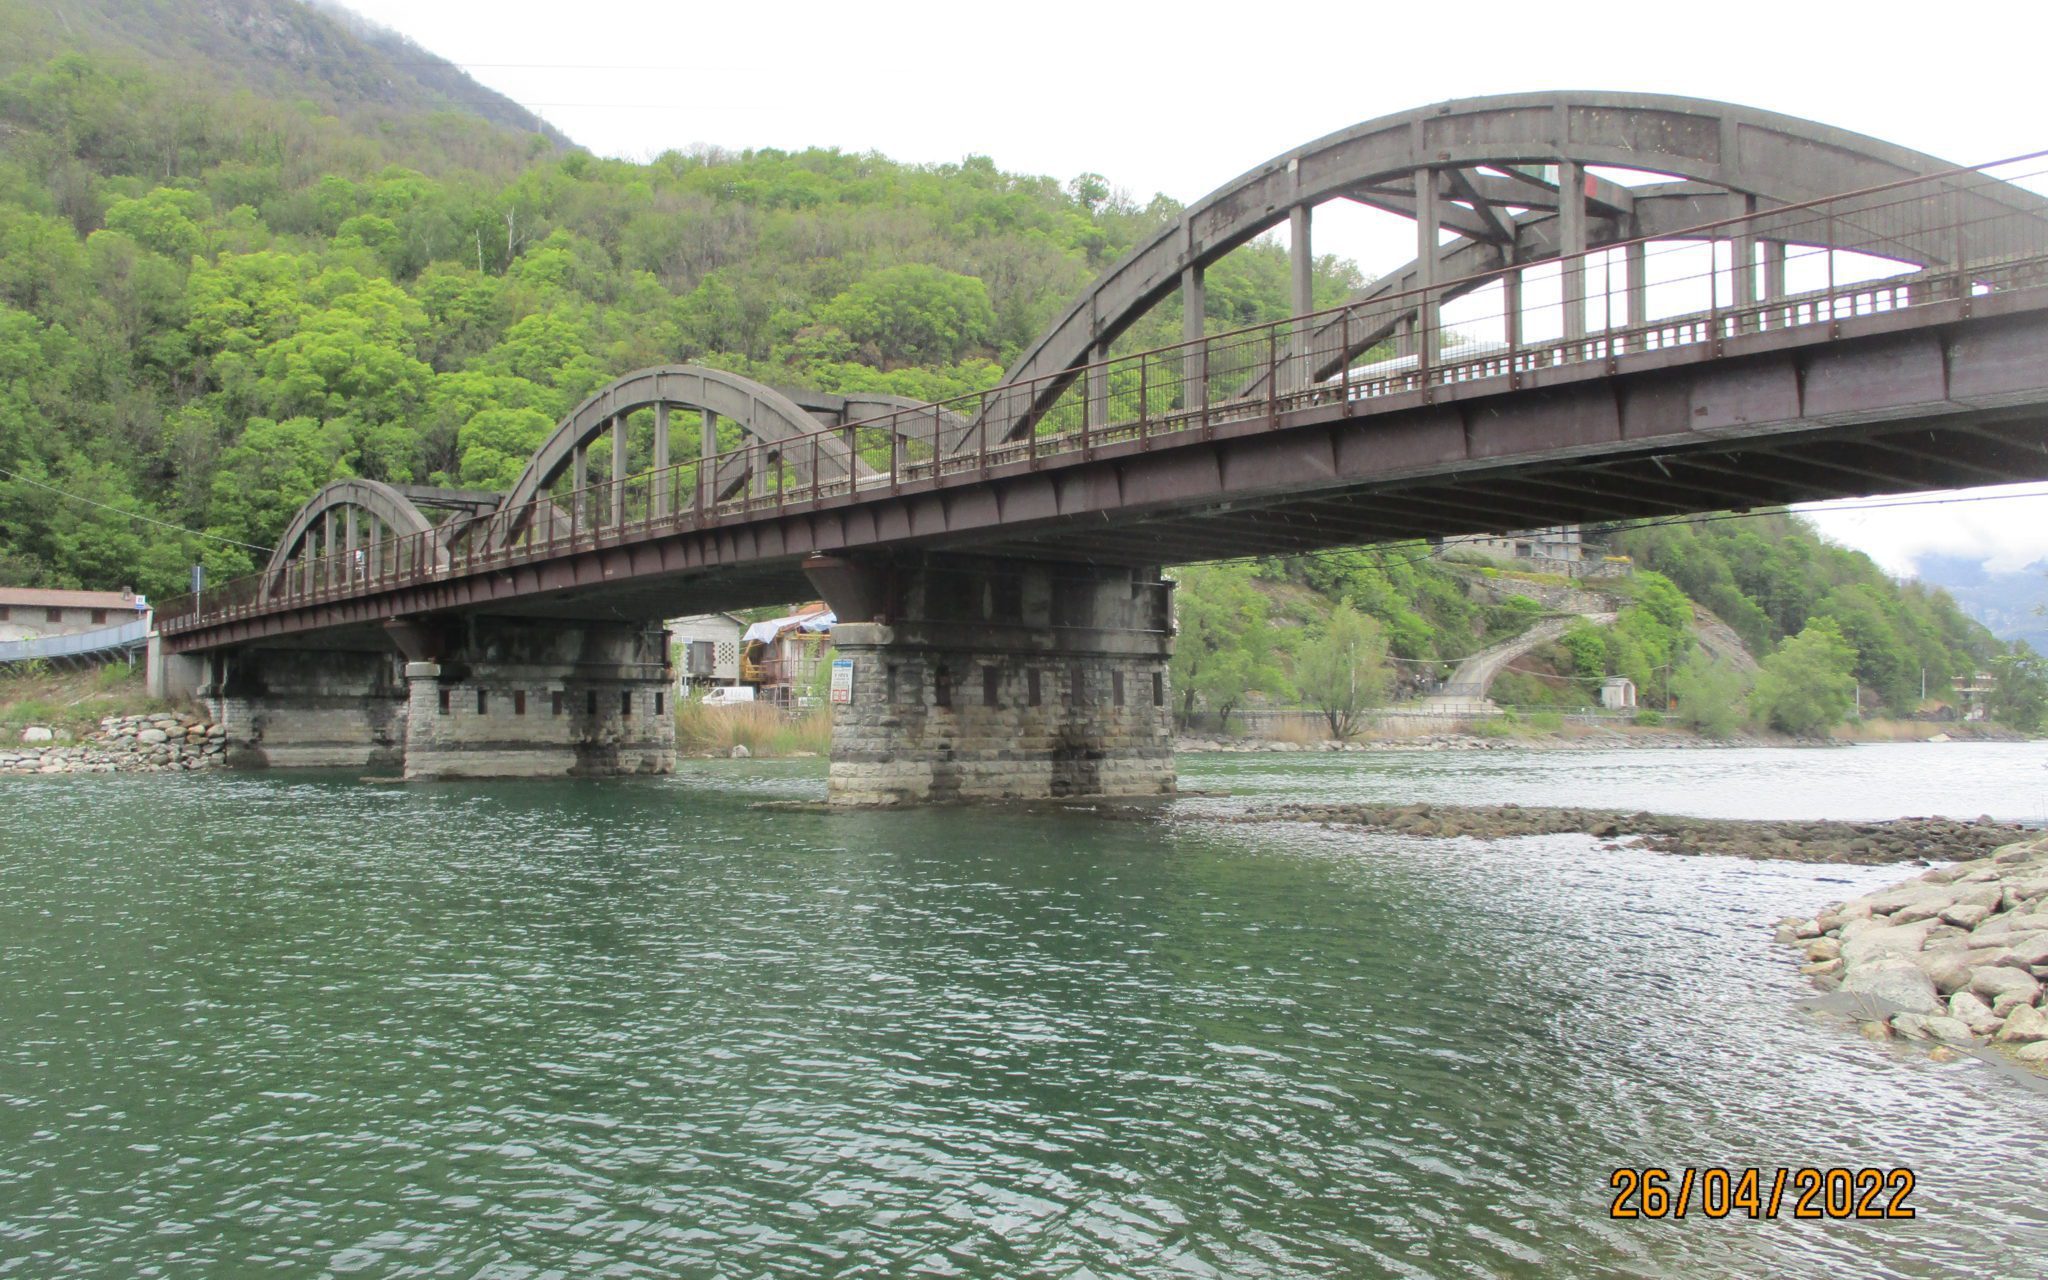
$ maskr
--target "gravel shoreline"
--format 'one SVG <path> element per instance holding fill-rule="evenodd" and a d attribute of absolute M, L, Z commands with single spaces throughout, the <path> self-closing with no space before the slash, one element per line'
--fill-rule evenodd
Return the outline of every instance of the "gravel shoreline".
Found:
<path fill-rule="evenodd" d="M 1720 819 L 1579 808 L 1528 807 L 1512 804 L 1476 806 L 1432 804 L 1376 805 L 1346 804 L 1287 804 L 1268 810 L 1215 818 L 1225 823 L 1304 822 L 1350 827 L 1366 831 L 1421 837 L 1497 839 L 1551 834 L 1583 834 L 1610 840 L 1629 840 L 1656 851 L 1687 856 L 1712 855 L 1819 863 L 1874 865 L 1920 860 L 1941 861 L 1987 854 L 2014 841 L 2025 829 L 2008 822 L 1919 817 L 1880 822 Z"/>

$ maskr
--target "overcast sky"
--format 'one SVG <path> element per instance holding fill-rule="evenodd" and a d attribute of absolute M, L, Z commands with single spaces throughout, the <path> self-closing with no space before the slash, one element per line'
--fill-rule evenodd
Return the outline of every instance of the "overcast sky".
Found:
<path fill-rule="evenodd" d="M 2008 0 L 1959 4 L 1722 0 L 1711 5 L 1367 4 L 1311 0 L 1238 6 L 1045 1 L 1014 5 L 787 0 L 712 5 L 629 0 L 345 0 L 350 7 L 450 59 L 600 153 L 638 159 L 699 143 L 731 148 L 828 146 L 929 163 L 987 154 L 1002 168 L 1062 178 L 1095 171 L 1143 201 L 1158 191 L 1189 203 L 1270 157 L 1350 124 L 1446 98 L 1562 88 L 1655 91 L 1722 99 L 1819 120 L 1970 164 L 2048 147 L 2048 120 L 2033 60 L 2048 43 L 2048 3 Z M 1821 513 L 1823 528 L 1902 573 L 1923 550 L 1986 557 L 2009 569 L 2048 557 L 2048 485 L 2034 499 Z M 1317 214 L 1317 250 L 1353 256 L 1370 273 L 1411 258 L 1412 241 L 1327 206 Z"/>

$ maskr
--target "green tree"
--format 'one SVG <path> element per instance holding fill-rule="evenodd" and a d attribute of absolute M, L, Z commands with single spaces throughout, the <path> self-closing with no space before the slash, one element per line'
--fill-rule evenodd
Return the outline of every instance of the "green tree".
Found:
<path fill-rule="evenodd" d="M 880 271 L 845 290 L 818 310 L 819 321 L 842 330 L 851 341 L 865 349 L 872 364 L 885 365 L 907 363 L 952 363 L 971 349 L 988 344 L 994 332 L 995 315 L 982 281 L 923 264 L 907 264 Z"/>
<path fill-rule="evenodd" d="M 1856 653 L 1831 621 L 1817 618 L 1763 661 L 1751 701 L 1752 713 L 1765 723 L 1785 733 L 1802 736 L 1820 735 L 1844 720 L 1854 703 L 1856 682 L 1853 672 Z"/>
<path fill-rule="evenodd" d="M 464 486 L 508 490 L 517 482 L 531 457 L 556 425 L 548 416 L 532 408 L 489 408 L 477 413 L 460 430 L 460 480 Z"/>
<path fill-rule="evenodd" d="M 205 237 L 200 224 L 210 211 L 208 200 L 202 193 L 159 187 L 139 199 L 116 200 L 106 210 L 105 223 L 108 229 L 125 234 L 152 251 L 182 261 L 200 253 L 205 246 Z"/>
<path fill-rule="evenodd" d="M 1285 687 L 1285 678 L 1277 663 L 1265 599 L 1253 585 L 1250 571 L 1241 565 L 1197 566 L 1181 571 L 1176 596 L 1178 635 L 1170 669 L 1173 686 L 1181 692 L 1180 722 L 1184 727 L 1191 719 L 1198 703 L 1215 712 L 1226 730 L 1230 716 L 1251 692 L 1277 692 Z"/>
<path fill-rule="evenodd" d="M 1672 674 L 1670 689 L 1678 704 L 1678 714 L 1684 722 L 1708 737 L 1728 738 L 1748 717 L 1745 701 L 1750 683 L 1732 663 L 1712 659 L 1703 651 L 1695 650 Z"/>
<path fill-rule="evenodd" d="M 1385 630 L 1373 619 L 1361 614 L 1347 601 L 1340 604 L 1295 655 L 1294 682 L 1302 698 L 1324 715 L 1334 739 L 1350 738 L 1360 726 L 1362 713 L 1381 703 L 1390 681 Z"/>
<path fill-rule="evenodd" d="M 1995 719 L 2023 732 L 2039 733 L 2048 728 L 2048 661 L 2023 642 L 2014 644 L 2011 650 L 1994 658 L 1991 664 L 1994 686 L 1989 709 Z"/>

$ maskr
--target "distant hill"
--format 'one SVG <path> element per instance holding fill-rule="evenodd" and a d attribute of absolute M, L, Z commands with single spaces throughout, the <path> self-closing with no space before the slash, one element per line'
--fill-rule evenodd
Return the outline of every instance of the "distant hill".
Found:
<path fill-rule="evenodd" d="M 1986 625 L 2001 641 L 2024 641 L 2038 653 L 2048 654 L 2048 560 L 2038 561 L 2017 572 L 1994 573 L 1987 570 L 1982 562 L 1966 557 L 1929 555 L 1916 562 L 1916 575 L 1921 581 L 1947 590 L 1967 615 Z"/>
<path fill-rule="evenodd" d="M 541 136 L 556 148 L 573 146 L 567 137 L 515 102 L 473 80 L 454 64 L 328 0 L 8 0 L 0 5 L 0 72 L 10 71 L 72 51 L 124 58 L 159 72 L 173 72 L 214 89 L 245 89 L 262 98 L 313 103 L 355 123 L 452 111 L 474 116 L 506 129 Z"/>

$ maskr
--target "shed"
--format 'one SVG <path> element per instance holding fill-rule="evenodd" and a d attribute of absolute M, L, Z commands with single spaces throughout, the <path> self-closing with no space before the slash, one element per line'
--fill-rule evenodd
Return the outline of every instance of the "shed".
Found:
<path fill-rule="evenodd" d="M 667 623 L 672 648 L 677 658 L 675 665 L 678 682 L 683 685 L 730 685 L 739 682 L 743 637 L 748 625 L 744 620 L 730 613 L 719 612 L 673 619 Z"/>
<path fill-rule="evenodd" d="M 1630 678 L 1617 676 L 1605 679 L 1600 688 L 1600 703 L 1603 708 L 1614 710 L 1631 710 L 1638 706 L 1636 686 Z"/>

